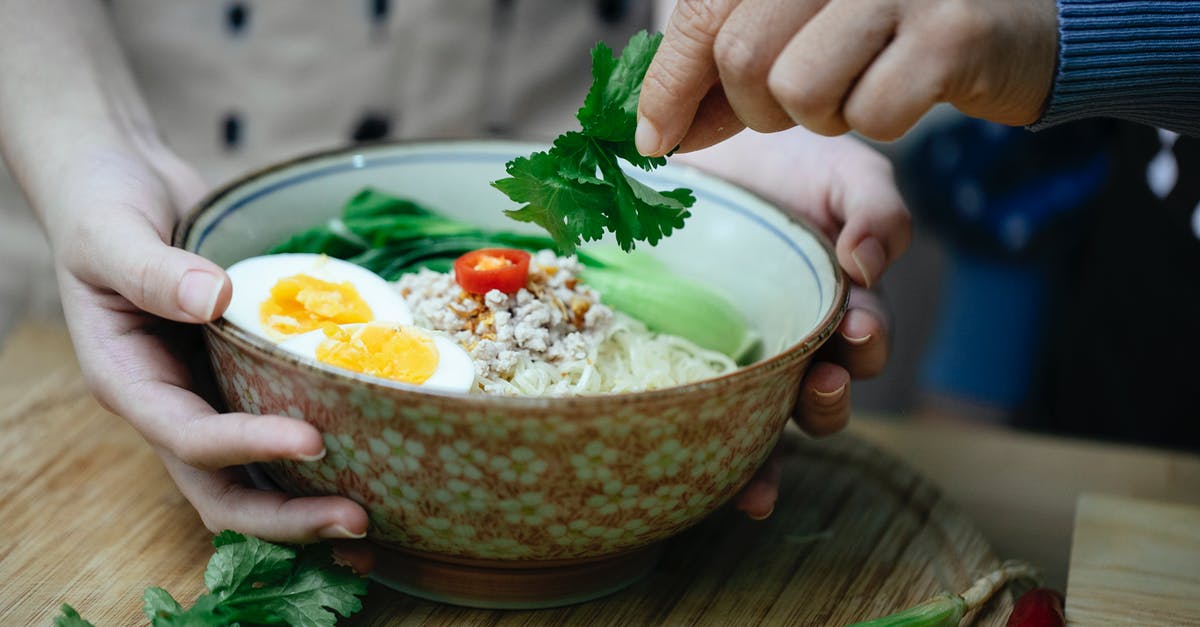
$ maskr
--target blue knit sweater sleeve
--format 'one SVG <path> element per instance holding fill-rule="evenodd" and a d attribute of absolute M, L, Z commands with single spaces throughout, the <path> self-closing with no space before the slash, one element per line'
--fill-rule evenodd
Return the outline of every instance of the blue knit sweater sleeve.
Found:
<path fill-rule="evenodd" d="M 1057 0 L 1059 17 L 1059 64 L 1049 102 L 1041 119 L 1029 128 L 1035 130 L 1084 117 L 1112 117 L 1143 123 L 1194 136 L 1200 136 L 1200 0 Z"/>

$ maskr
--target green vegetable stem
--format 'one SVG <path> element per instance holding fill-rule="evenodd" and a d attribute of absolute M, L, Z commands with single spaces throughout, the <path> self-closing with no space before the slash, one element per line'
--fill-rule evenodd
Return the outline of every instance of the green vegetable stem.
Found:
<path fill-rule="evenodd" d="M 956 627 L 967 613 L 980 607 L 1009 582 L 1015 580 L 1038 580 L 1038 574 L 1030 564 L 1018 561 L 1011 561 L 1004 564 L 998 569 L 977 580 L 969 589 L 961 594 L 941 593 L 919 605 L 890 615 L 854 624 L 846 627 Z"/>
<path fill-rule="evenodd" d="M 144 611 L 153 627 L 222 627 L 232 625 L 288 625 L 310 627 L 332 627 L 338 621 L 335 612 L 347 618 L 362 608 L 360 598 L 366 594 L 368 582 L 345 567 L 334 564 L 328 545 L 320 544 L 294 548 L 278 545 L 230 531 L 223 531 L 214 537 L 215 550 L 203 577 L 209 592 L 200 596 L 190 608 L 184 609 L 167 591 L 157 587 L 148 588 L 144 594 Z M 95 627 L 69 605 L 63 604 L 54 627 Z"/>

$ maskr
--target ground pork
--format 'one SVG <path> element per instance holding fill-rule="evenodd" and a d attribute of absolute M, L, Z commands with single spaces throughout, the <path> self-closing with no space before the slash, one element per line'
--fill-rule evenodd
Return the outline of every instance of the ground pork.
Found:
<path fill-rule="evenodd" d="M 558 364 L 586 359 L 605 338 L 612 323 L 613 311 L 599 302 L 599 294 L 577 280 L 581 267 L 575 257 L 559 257 L 546 249 L 532 256 L 527 286 L 511 296 L 495 289 L 482 296 L 464 292 L 451 275 L 425 269 L 402 277 L 396 286 L 412 310 L 416 325 L 446 332 L 468 351 L 475 363 L 477 375 L 482 378 L 507 378 L 524 357 Z"/>

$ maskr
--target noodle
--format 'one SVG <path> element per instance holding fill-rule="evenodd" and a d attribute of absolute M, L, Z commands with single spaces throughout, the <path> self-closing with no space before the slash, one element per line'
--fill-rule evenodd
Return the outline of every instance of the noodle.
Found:
<path fill-rule="evenodd" d="M 680 337 L 651 332 L 640 322 L 624 314 L 616 313 L 606 338 L 590 351 L 586 360 L 574 360 L 557 364 L 527 357 L 520 360 L 509 377 L 480 377 L 477 382 L 481 392 L 538 396 L 618 393 L 666 388 L 719 375 L 736 369 L 736 363 L 724 354 L 702 348 Z"/>

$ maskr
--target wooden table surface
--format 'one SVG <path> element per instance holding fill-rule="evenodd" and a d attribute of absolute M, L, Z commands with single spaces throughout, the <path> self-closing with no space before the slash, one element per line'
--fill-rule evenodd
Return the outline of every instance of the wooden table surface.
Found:
<path fill-rule="evenodd" d="M 1086 494 L 1079 499 L 1072 547 L 1070 578 L 1067 589 L 1068 611 L 1075 624 L 1170 625 L 1200 625 L 1200 506 L 1158 502 L 1106 495 Z"/>
<path fill-rule="evenodd" d="M 818 443 L 799 441 L 787 465 L 783 495 L 774 517 L 758 524 L 726 509 L 667 545 L 662 563 L 649 578 L 610 598 L 571 608 L 533 612 L 482 612 L 428 603 L 374 586 L 363 611 L 351 624 L 532 624 L 578 622 L 609 624 L 839 624 L 885 613 L 944 588 L 959 588 L 1002 558 L 1021 557 L 1035 561 L 1064 589 L 1075 498 L 1084 490 L 1171 501 L 1200 502 L 1200 457 L 955 427 L 908 425 L 886 420 L 859 420 L 847 435 Z M 0 358 L 0 564 L 0 625 L 47 624 L 62 602 L 70 603 L 98 625 L 142 624 L 140 595 L 147 586 L 162 586 L 186 604 L 203 590 L 202 573 L 211 551 L 210 538 L 142 440 L 122 420 L 103 411 L 88 394 L 62 327 L 25 323 L 8 339 Z M 1003 624 L 1009 601 L 1002 598 L 975 618 L 975 624 Z"/>

